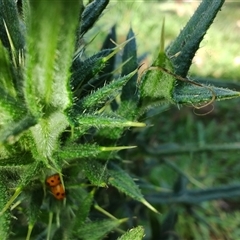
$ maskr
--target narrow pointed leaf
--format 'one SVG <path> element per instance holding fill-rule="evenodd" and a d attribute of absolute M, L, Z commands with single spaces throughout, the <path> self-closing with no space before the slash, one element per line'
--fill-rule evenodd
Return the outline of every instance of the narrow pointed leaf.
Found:
<path fill-rule="evenodd" d="M 79 109 L 86 110 L 91 113 L 91 110 L 95 110 L 99 109 L 105 105 L 108 102 L 114 99 L 120 92 L 119 92 L 122 87 L 129 81 L 132 81 L 128 79 L 131 79 L 136 73 L 136 69 L 135 71 L 127 75 L 116 80 L 101 88 L 95 92 L 88 96 L 84 98 L 80 101 L 76 103 L 76 105 L 81 108 Z"/>
<path fill-rule="evenodd" d="M 72 144 L 72 145 L 61 148 L 56 154 L 56 156 L 66 160 L 67 159 L 80 159 L 89 158 L 108 159 L 109 153 L 110 155 L 112 151 L 118 151 L 126 149 L 134 148 L 136 146 L 113 146 L 111 147 L 99 146 L 95 144 L 80 144 L 82 145 L 76 144 L 77 145 Z"/>
<path fill-rule="evenodd" d="M 7 158 L 0 159 L 0 166 L 1 168 L 10 167 L 19 167 L 25 165 L 27 165 L 33 163 L 34 159 L 33 159 L 31 154 L 22 152 L 21 156 L 19 156 L 19 155 L 15 157 Z"/>
<path fill-rule="evenodd" d="M 9 194 L 9 192 L 7 184 L 8 179 L 5 179 L 4 174 L 5 176 L 4 172 L 1 171 L 0 176 L 0 210 L 2 213 L 2 214 L 0 213 L 0 233 L 1 239 L 9 239 L 10 230 L 11 218 L 10 210 L 9 210 L 2 212 L 2 211 L 6 205 L 9 199 L 8 200 Z"/>
<path fill-rule="evenodd" d="M 120 191 L 124 193 L 134 199 L 141 202 L 146 206 L 153 211 L 157 213 L 158 211 L 145 200 L 139 188 L 133 180 L 126 172 L 119 168 L 115 165 L 111 165 L 114 166 L 113 169 L 110 169 L 108 170 L 110 175 L 109 182 L 109 184 L 115 187 Z"/>
<path fill-rule="evenodd" d="M 105 86 L 103 85 L 111 81 L 113 77 L 114 68 L 115 68 L 116 55 L 113 56 L 113 57 L 109 59 L 106 65 L 102 70 L 99 75 L 98 79 L 96 82 L 98 87 L 101 86 Z M 117 42 L 116 31 L 116 25 L 114 25 L 111 29 L 109 33 L 106 37 L 104 42 L 103 43 L 101 50 L 106 49 L 114 49 L 116 45 L 115 42 Z"/>
<path fill-rule="evenodd" d="M 131 27 L 130 29 L 127 36 L 127 40 L 131 39 L 126 45 L 123 50 L 122 62 L 124 62 L 128 60 L 127 64 L 123 65 L 122 70 L 122 75 L 124 75 L 128 74 L 136 69 L 137 69 L 138 65 L 137 60 L 137 48 L 135 36 L 133 31 Z M 135 74 L 122 89 L 121 100 L 124 101 L 130 101 L 137 102 L 138 98 L 137 89 L 137 73 L 135 73 Z"/>
<path fill-rule="evenodd" d="M 146 125 L 145 123 L 129 121 L 123 118 L 115 117 L 104 115 L 94 115 L 87 114 L 83 115 L 74 119 L 74 125 L 77 126 L 82 126 L 80 125 L 91 127 L 102 128 L 106 127 L 111 128 L 119 127 L 117 128 L 134 127 L 145 127 Z"/>
<path fill-rule="evenodd" d="M 144 233 L 144 228 L 142 226 L 138 226 L 138 227 L 132 229 L 127 232 L 119 238 L 117 239 L 120 240 L 142 240 L 145 234 Z"/>
<path fill-rule="evenodd" d="M 88 82 L 92 78 L 106 66 L 106 63 L 109 58 L 107 57 L 114 51 L 111 49 L 105 49 L 90 57 L 85 60 L 84 61 L 80 59 L 80 56 L 76 56 L 73 62 L 72 67 L 72 72 L 71 85 L 73 89 L 75 92 L 75 96 L 77 96 L 86 95 L 87 89 L 85 86 Z"/>
<path fill-rule="evenodd" d="M 1 86 L 3 90 L 0 91 L 6 91 L 9 95 L 14 96 L 16 95 L 16 92 L 14 88 L 14 79 L 12 79 L 12 77 L 14 78 L 12 70 L 11 72 L 12 67 L 10 57 L 8 52 L 4 47 L 1 41 L 0 42 L 0 64 L 1 68 L 0 75 L 0 86 Z"/>
<path fill-rule="evenodd" d="M 106 159 L 109 154 L 103 153 L 102 149 L 100 148 L 103 148 L 94 144 L 82 144 L 80 145 L 73 145 L 64 147 L 56 153 L 56 156 L 60 157 L 61 159 L 70 160 L 79 159 L 90 158 L 97 159 L 95 158 L 102 159 Z"/>
<path fill-rule="evenodd" d="M 28 224 L 30 225 L 34 225 L 38 220 L 41 213 L 41 207 L 44 195 L 42 187 L 34 189 L 28 196 L 27 194 L 28 200 L 28 208 L 26 209 L 26 213 L 28 220 Z"/>
<path fill-rule="evenodd" d="M 172 76 L 166 72 L 162 71 L 157 67 L 165 68 L 171 71 L 172 68 L 171 63 L 167 56 L 162 52 L 160 52 L 157 58 L 152 65 L 146 72 L 142 78 L 141 81 L 140 92 L 142 103 L 143 106 L 152 105 L 156 102 L 157 102 L 161 101 L 172 102 L 172 93 L 174 89 L 176 81 L 176 79 Z"/>
<path fill-rule="evenodd" d="M 69 103 L 69 97 L 68 82 L 70 75 L 69 71 L 72 60 L 75 42 L 75 36 L 78 16 L 80 9 L 79 1 L 75 0 L 71 1 L 71 4 L 67 4 L 64 0 L 57 3 L 44 0 L 42 1 L 29 1 L 31 7 L 30 16 L 28 16 L 27 35 L 27 43 L 26 66 L 24 88 L 24 94 L 29 109 L 33 115 L 39 115 L 48 106 L 53 106 L 57 108 L 64 109 Z"/>
<path fill-rule="evenodd" d="M 185 77 L 191 65 L 194 56 L 199 47 L 199 45 L 218 12 L 221 8 L 225 0 L 213 1 L 207 0 L 203 0 L 187 24 L 167 50 L 167 54 L 169 57 L 174 56 L 171 60 L 174 66 L 175 72 L 178 75 Z"/>
<path fill-rule="evenodd" d="M 80 238 L 84 240 L 89 240 L 89 239 L 93 240 L 97 240 L 101 239 L 105 236 L 111 231 L 118 227 L 122 222 L 126 221 L 126 219 L 121 220 L 107 219 L 109 220 L 104 220 L 96 222 L 93 222 L 79 226 L 78 230 L 77 231 L 78 235 L 82 237 Z"/>
<path fill-rule="evenodd" d="M 37 123 L 37 119 L 35 117 L 31 116 L 27 116 L 18 122 L 9 124 L 0 131 L 0 143 L 14 143 L 19 135 L 33 126 Z"/>
<path fill-rule="evenodd" d="M 43 119 L 39 120 L 38 124 L 31 128 L 31 132 L 36 146 L 37 148 L 37 153 L 39 157 L 41 156 L 44 160 L 51 156 L 54 150 L 58 147 L 59 142 L 59 137 L 66 128 L 68 124 L 66 116 L 62 113 L 57 111 L 51 114 L 47 119 L 41 118 Z"/>
<path fill-rule="evenodd" d="M 7 117 L 11 117 L 13 119 L 17 119 L 24 116 L 26 113 L 25 106 L 18 101 L 4 90 L 4 89 L 0 87 L 0 107 L 1 117 L 1 121 L 4 122 L 4 118 L 5 116 L 8 121 Z"/>
<path fill-rule="evenodd" d="M 117 54 L 131 39 L 130 39 L 112 49 L 107 49 L 103 50 L 89 58 L 84 61 L 81 60 L 79 54 L 75 57 L 72 66 L 72 76 L 71 83 L 72 89 L 74 92 L 74 96 L 78 98 L 85 96 L 91 93 L 91 91 L 95 89 L 96 87 L 100 87 L 104 85 L 104 81 L 101 81 L 102 85 L 99 85 L 99 81 L 98 83 L 99 78 L 94 78 L 99 72 L 100 74 L 102 69 L 103 70 L 109 60 Z"/>
<path fill-rule="evenodd" d="M 115 187 L 122 192 L 123 192 L 132 198 L 136 200 L 141 201 L 143 198 L 143 196 L 139 188 L 133 180 L 126 172 L 115 166 L 114 169 L 110 169 L 109 172 L 110 176 L 109 180 L 109 184 L 110 184 Z"/>
<path fill-rule="evenodd" d="M 238 92 L 228 89 L 224 88 L 220 88 L 212 86 L 205 86 L 203 85 L 202 87 L 191 84 L 186 84 L 184 85 L 180 85 L 175 87 L 173 94 L 173 99 L 175 103 L 184 104 L 189 104 L 202 103 L 210 101 L 214 98 L 213 97 L 217 100 L 225 100 L 240 97 L 240 92 Z"/>
<path fill-rule="evenodd" d="M 85 33 L 92 27 L 99 17 L 104 9 L 105 9 L 109 2 L 109 0 L 94 0 L 94 1 L 87 5 L 82 14 L 81 19 L 80 35 L 82 35 Z"/>
<path fill-rule="evenodd" d="M 86 221 L 92 205 L 92 203 L 94 200 L 94 192 L 92 192 L 85 195 L 87 196 L 83 199 L 83 200 L 76 214 L 76 220 L 74 224 L 73 231 L 78 231 L 79 226 Z"/>
<path fill-rule="evenodd" d="M 24 32 L 24 28 L 23 23 L 20 22 L 20 20 L 17 9 L 17 4 L 15 0 L 0 0 L 0 38 L 5 47 L 6 47 L 10 49 L 18 51 L 24 48 L 25 42 L 23 32 Z M 10 36 L 11 40 L 9 38 Z M 13 44 L 13 46 L 10 45 Z"/>
<path fill-rule="evenodd" d="M 107 185 L 107 181 L 108 175 L 106 170 L 106 166 L 100 163 L 99 161 L 91 159 L 87 160 L 83 160 L 79 162 L 80 166 L 82 166 L 83 171 L 87 177 L 90 182 L 95 186 L 102 187 L 106 187 Z"/>

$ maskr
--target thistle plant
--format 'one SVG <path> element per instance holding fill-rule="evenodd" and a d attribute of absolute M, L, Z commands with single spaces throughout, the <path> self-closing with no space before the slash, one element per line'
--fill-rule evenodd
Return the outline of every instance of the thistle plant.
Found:
<path fill-rule="evenodd" d="M 109 210 L 104 210 L 101 205 L 103 200 L 99 194 L 104 189 L 116 189 L 136 201 L 140 202 L 155 214 L 159 214 L 157 209 L 144 199 L 143 195 L 131 176 L 123 167 L 123 155 L 118 151 L 133 148 L 130 141 L 128 128 L 145 128 L 145 123 L 138 120 L 147 110 L 161 104 L 203 104 L 210 103 L 214 100 L 222 100 L 240 96 L 238 92 L 197 83 L 186 77 L 193 57 L 206 31 L 212 22 L 223 1 L 204 1 L 179 36 L 165 51 L 163 34 L 159 54 L 153 64 L 143 74 L 139 75 L 136 39 L 133 30 L 129 30 L 125 42 L 117 45 L 115 25 L 106 37 L 99 52 L 91 56 L 85 55 L 85 48 L 90 48 L 92 43 L 84 44 L 84 36 L 94 25 L 108 4 L 108 0 L 96 0 L 84 6 L 82 2 L 78 0 L 50 2 L 45 0 L 37 1 L 22 0 L 17 3 L 13 0 L 0 0 L 0 93 L 0 117 L 0 234 L 2 239 L 101 239 L 114 229 L 124 234 L 120 239 L 142 239 L 144 232 L 142 226 L 125 233 L 119 228 L 127 222 L 126 218 L 117 219 Z M 116 67 L 116 55 L 122 53 L 121 65 Z M 57 182 L 56 185 L 46 184 L 49 179 Z"/>

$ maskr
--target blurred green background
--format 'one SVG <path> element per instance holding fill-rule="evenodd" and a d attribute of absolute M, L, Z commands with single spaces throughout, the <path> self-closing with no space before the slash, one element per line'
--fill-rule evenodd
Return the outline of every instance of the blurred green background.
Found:
<path fill-rule="evenodd" d="M 158 209 L 163 215 L 158 218 L 159 223 L 163 223 L 165 217 L 169 216 L 172 210 L 178 213 L 178 220 L 176 226 L 169 239 L 240 239 L 240 146 L 240 112 L 239 107 L 240 99 L 220 102 L 215 102 L 213 107 L 201 110 L 200 116 L 194 112 L 192 107 L 184 106 L 162 106 L 148 112 L 142 120 L 148 123 L 149 127 L 137 133 L 133 142 L 146 150 L 148 154 L 132 152 L 128 160 L 132 162 L 128 168 L 137 176 L 144 178 L 148 184 L 140 183 L 143 193 L 151 197 L 151 188 L 160 193 L 172 192 L 174 188 L 191 190 L 195 189 L 202 190 L 224 186 L 230 186 L 222 192 L 226 197 L 217 197 L 213 200 L 194 204 L 180 203 L 167 203 L 157 204 Z M 138 57 L 145 56 L 144 62 L 149 65 L 156 55 L 159 48 L 161 28 L 164 17 L 165 19 L 165 46 L 171 43 L 185 25 L 201 1 L 126 1 L 112 1 L 97 25 L 90 33 L 86 42 L 94 38 L 103 38 L 114 24 L 117 24 L 118 42 L 124 41 L 130 26 L 134 29 L 138 46 Z M 211 27 L 205 36 L 195 57 L 189 73 L 191 79 L 200 79 L 206 83 L 212 83 L 240 91 L 240 70 L 240 2 L 226 1 Z M 233 198 L 228 198 L 231 194 L 231 186 L 239 186 L 239 198 L 236 193 Z M 151 224 L 147 217 L 139 222 L 147 229 Z M 91 49 L 93 52 L 100 48 L 100 44 Z M 146 239 L 151 239 L 147 230 Z"/>

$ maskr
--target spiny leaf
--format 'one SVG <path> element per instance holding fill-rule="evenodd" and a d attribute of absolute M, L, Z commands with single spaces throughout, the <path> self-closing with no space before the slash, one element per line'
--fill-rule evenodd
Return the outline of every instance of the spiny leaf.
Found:
<path fill-rule="evenodd" d="M 130 39 L 112 49 L 107 49 L 103 50 L 89 58 L 84 61 L 81 60 L 79 54 L 76 55 L 73 62 L 72 67 L 72 76 L 71 83 L 72 89 L 74 93 L 74 96 L 78 98 L 85 96 L 91 93 L 91 91 L 97 87 L 99 87 L 102 85 L 99 85 L 98 78 L 92 78 L 95 76 L 99 73 L 101 73 L 101 71 L 106 65 L 109 60 L 110 59 L 118 53 L 131 39 Z"/>
<path fill-rule="evenodd" d="M 167 50 L 167 56 L 172 57 L 171 60 L 174 66 L 175 72 L 178 75 L 185 77 L 191 65 L 194 56 L 199 47 L 199 45 L 218 12 L 221 8 L 225 0 L 215 1 L 203 0 L 187 24 L 176 39 L 172 43 Z"/>
<path fill-rule="evenodd" d="M 14 89 L 14 75 L 12 70 L 11 72 L 12 67 L 10 58 L 9 54 L 5 48 L 4 47 L 1 41 L 0 42 L 0 64 L 1 68 L 0 77 L 0 85 L 2 88 L 1 92 L 2 91 L 7 92 L 7 94 L 13 97 L 14 96 L 16 96 L 16 89 Z M 2 101 L 4 100 L 3 96 L 1 99 Z M 2 93 L 0 94 L 2 95 Z"/>
<path fill-rule="evenodd" d="M 3 168 L 11 166 L 12 167 L 17 167 L 30 164 L 31 163 L 33 163 L 34 159 L 33 159 L 31 154 L 25 152 L 21 152 L 23 153 L 18 155 L 17 156 L 8 158 L 0 159 L 0 166 L 1 166 L 0 168 Z"/>
<path fill-rule="evenodd" d="M 97 240 L 101 239 L 105 236 L 111 231 L 118 227 L 119 225 L 125 221 L 127 220 L 125 219 L 116 220 L 112 219 L 106 219 L 108 220 L 104 220 L 95 222 L 87 223 L 83 225 L 78 227 L 77 234 L 84 240 L 89 240 L 89 239 L 93 240 Z"/>
<path fill-rule="evenodd" d="M 138 92 L 137 83 L 138 74 L 136 73 L 127 83 L 122 89 L 121 98 L 121 103 L 116 110 L 117 113 L 127 119 L 131 120 L 135 120 L 139 112 L 138 106 L 139 96 Z M 122 70 L 122 75 L 131 72 L 133 68 L 134 69 L 138 67 L 137 60 L 137 49 L 135 37 L 134 33 L 132 29 L 130 29 L 127 36 L 127 40 L 131 38 L 131 40 L 124 48 L 122 60 L 124 62 L 128 60 L 127 64 L 123 65 Z"/>
<path fill-rule="evenodd" d="M 82 35 L 84 34 L 92 27 L 99 17 L 104 9 L 105 9 L 109 2 L 109 0 L 94 0 L 89 4 L 87 5 L 82 14 L 81 19 L 80 35 Z"/>
<path fill-rule="evenodd" d="M 125 149 L 133 148 L 135 146 L 115 146 L 109 147 L 99 146 L 95 144 L 91 144 L 77 145 L 72 144 L 71 146 L 66 146 L 64 147 L 56 153 L 56 156 L 60 157 L 62 159 L 81 159 L 88 158 L 108 159 L 107 156 L 108 156 L 107 152 L 117 151 Z"/>
<path fill-rule="evenodd" d="M 148 108 L 152 106 L 156 105 L 160 103 L 167 103 L 172 102 L 172 92 L 175 86 L 176 82 L 175 78 L 171 75 L 166 72 L 159 70 L 159 68 L 165 68 L 172 72 L 173 68 L 171 62 L 169 58 L 164 51 L 164 27 L 165 21 L 162 25 L 161 38 L 160 47 L 158 55 L 149 69 L 146 70 L 146 72 L 142 78 L 140 84 L 140 88 L 141 104 L 143 108 Z"/>
<path fill-rule="evenodd" d="M 105 49 L 90 57 L 85 60 L 81 60 L 79 55 L 75 56 L 72 66 L 72 72 L 71 85 L 73 89 L 73 91 L 75 91 L 74 95 L 79 97 L 83 95 L 84 97 L 88 91 L 87 87 L 88 83 L 92 77 L 93 77 L 99 72 L 106 66 L 106 63 L 109 58 L 104 58 L 110 55 L 113 51 L 113 49 Z"/>
<path fill-rule="evenodd" d="M 21 23 L 18 14 L 16 1 L 14 0 L 0 0 L 0 38 L 3 42 L 4 46 L 10 49 L 18 51 L 24 48 L 25 43 L 24 38 L 23 32 L 24 28 Z M 9 33 L 12 42 L 11 43 L 9 38 L 8 33 Z M 6 28 L 7 27 L 8 32 L 7 34 Z M 18 54 L 15 55 L 18 57 Z M 4 24 L 5 21 L 5 26 Z"/>
<path fill-rule="evenodd" d="M 56 111 L 51 114 L 48 118 L 43 118 L 38 122 L 39 123 L 32 128 L 31 127 L 31 132 L 34 140 L 35 146 L 36 144 L 38 158 L 40 158 L 41 157 L 43 161 L 52 155 L 54 150 L 58 147 L 60 134 L 65 130 L 68 125 L 67 119 L 65 115 L 60 112 Z"/>
<path fill-rule="evenodd" d="M 1 119 L 2 123 L 0 124 L 4 123 L 5 117 L 7 121 L 8 120 L 7 117 L 11 117 L 11 119 L 15 119 L 16 120 L 22 117 L 26 114 L 25 106 L 18 101 L 12 96 L 5 91 L 6 90 L 0 87 L 0 97 L 1 95 L 0 102 Z"/>
<path fill-rule="evenodd" d="M 110 59 L 109 59 L 106 65 L 99 74 L 98 78 L 94 83 L 94 85 L 98 87 L 103 86 L 107 83 L 109 83 L 112 79 L 115 66 L 116 55 L 115 55 Z M 103 43 L 101 50 L 106 49 L 112 49 L 116 46 L 115 42 L 117 42 L 116 31 L 116 25 L 114 25 L 111 29 L 109 33 L 106 37 L 104 42 Z"/>
<path fill-rule="evenodd" d="M 81 165 L 84 172 L 87 177 L 91 183 L 92 184 L 95 186 L 102 187 L 106 187 L 108 175 L 106 170 L 106 166 L 100 163 L 99 161 L 91 159 L 87 160 L 83 160 L 78 163 Z"/>
<path fill-rule="evenodd" d="M 216 100 L 225 100 L 235 98 L 240 96 L 240 92 L 238 92 L 228 89 L 211 86 L 202 85 L 202 87 L 191 84 L 187 84 L 183 85 L 177 85 L 174 90 L 173 93 L 173 99 L 175 103 L 184 104 L 192 104 L 208 102 L 213 98 L 213 93 Z"/>
<path fill-rule="evenodd" d="M 1 206 L 2 208 L 0 210 L 1 210 L 0 213 L 0 218 L 6 214 L 6 213 L 9 209 L 12 204 L 21 193 L 22 192 L 22 188 L 20 187 L 16 188 L 16 189 L 14 193 L 9 200 L 4 203 L 6 204 Z"/>
<path fill-rule="evenodd" d="M 8 200 L 9 194 L 9 192 L 7 184 L 7 180 L 4 176 L 5 174 L 1 170 L 0 175 L 0 212 L 1 210 L 0 217 L 0 233 L 1 239 L 8 239 L 10 232 L 11 217 L 10 210 L 9 210 L 2 212 L 2 211 L 6 205 L 9 199 Z"/>
<path fill-rule="evenodd" d="M 94 199 L 94 191 L 91 191 L 93 192 L 87 194 L 80 205 L 78 210 L 76 214 L 76 218 L 75 223 L 73 229 L 73 231 L 77 231 L 80 225 L 85 222 L 89 214 L 92 203 Z"/>
<path fill-rule="evenodd" d="M 84 114 L 74 119 L 74 125 L 76 126 L 80 126 L 82 125 L 86 127 L 88 126 L 90 129 L 90 127 L 103 128 L 107 127 L 110 128 L 114 128 L 119 127 L 117 128 L 134 127 L 145 127 L 146 125 L 145 123 L 135 122 L 129 121 L 123 118 L 116 117 L 112 116 L 104 115 L 96 115 Z"/>
<path fill-rule="evenodd" d="M 38 220 L 40 216 L 41 212 L 41 207 L 43 199 L 43 194 L 44 196 L 42 185 L 40 188 L 36 188 L 34 189 L 30 192 L 27 192 L 30 194 L 27 194 L 27 201 L 28 207 L 25 212 L 26 216 L 27 216 L 28 226 L 28 233 L 29 239 L 34 226 Z M 27 237 L 26 239 L 28 239 Z"/>
<path fill-rule="evenodd" d="M 138 227 L 131 229 L 123 235 L 122 236 L 117 239 L 119 240 L 142 240 L 144 236 L 144 228 L 142 226 L 138 226 Z"/>
<path fill-rule="evenodd" d="M 37 161 L 31 164 L 27 167 L 26 168 L 21 176 L 22 176 L 21 180 L 17 187 L 16 188 L 14 193 L 11 197 L 6 203 L 2 209 L 1 207 L 0 217 L 5 214 L 6 210 L 7 212 L 8 210 L 12 204 L 22 192 L 24 188 L 25 187 L 26 187 L 39 172 L 42 168 L 42 163 Z"/>
<path fill-rule="evenodd" d="M 160 52 L 158 55 L 157 59 L 153 62 L 152 66 L 148 69 L 144 75 L 141 80 L 140 87 L 141 105 L 144 107 L 150 106 L 156 104 L 154 103 L 163 102 L 173 102 L 172 95 L 176 82 L 176 79 L 172 76 L 166 72 L 162 71 L 159 70 L 158 67 L 166 68 L 170 70 L 172 69 L 171 63 L 167 56 L 166 56 L 164 52 Z"/>
<path fill-rule="evenodd" d="M 158 213 L 158 211 L 145 200 L 141 192 L 138 187 L 133 180 L 126 172 L 119 168 L 115 165 L 112 164 L 113 168 L 108 170 L 109 174 L 110 174 L 109 183 L 110 184 L 115 187 L 120 191 L 124 193 L 134 199 L 141 202 L 150 209 L 155 212 Z"/>
<path fill-rule="evenodd" d="M 28 167 L 26 167 L 22 173 L 21 177 L 21 181 L 18 188 L 22 190 L 25 187 L 38 175 L 43 168 L 44 165 L 43 162 L 39 161 L 36 161 L 31 164 L 28 165 Z"/>
<path fill-rule="evenodd" d="M 106 102 L 110 101 L 116 97 L 119 92 L 120 88 L 124 86 L 136 73 L 137 69 L 129 74 L 114 81 L 113 81 L 107 85 L 99 89 L 95 92 L 79 101 L 75 104 L 83 110 L 87 110 L 87 112 L 91 112 L 91 109 L 95 111 L 99 109 L 104 106 Z"/>
<path fill-rule="evenodd" d="M 127 36 L 127 40 L 131 39 L 126 45 L 123 50 L 122 62 L 124 62 L 128 60 L 127 64 L 123 65 L 121 74 L 124 75 L 128 74 L 138 68 L 137 59 L 137 49 L 135 37 L 135 36 L 133 31 L 131 27 L 130 29 Z M 130 101 L 137 102 L 138 98 L 137 89 L 137 73 L 135 73 L 135 74 L 122 89 L 121 100 L 124 101 Z"/>
<path fill-rule="evenodd" d="M 18 135 L 29 129 L 29 128 L 33 126 L 37 123 L 37 119 L 34 117 L 30 115 L 27 116 L 18 122 L 14 123 L 12 123 L 1 130 L 0 135 L 0 144 L 3 143 L 7 143 L 11 144 L 15 142 L 17 139 Z"/>
<path fill-rule="evenodd" d="M 79 1 L 75 0 L 70 3 L 66 8 L 66 1 L 61 1 L 57 4 L 44 0 L 42 1 L 30 1 L 31 10 L 31 14 L 29 17 L 27 27 L 27 46 L 25 79 L 24 84 L 24 94 L 26 102 L 31 113 L 38 116 L 40 114 L 45 110 L 46 106 L 53 106 L 60 109 L 64 109 L 69 103 L 69 99 L 68 82 L 70 75 L 69 69 L 71 64 L 75 41 L 75 34 L 78 21 L 77 21 L 80 8 Z M 49 36 L 51 36 L 51 41 L 49 41 Z"/>
<path fill-rule="evenodd" d="M 64 147 L 59 151 L 55 154 L 62 159 L 72 159 L 91 158 L 95 158 L 100 156 L 98 155 L 102 152 L 100 147 L 94 144 L 92 145 L 88 144 L 80 145 L 76 145 L 72 144 L 74 145 Z"/>

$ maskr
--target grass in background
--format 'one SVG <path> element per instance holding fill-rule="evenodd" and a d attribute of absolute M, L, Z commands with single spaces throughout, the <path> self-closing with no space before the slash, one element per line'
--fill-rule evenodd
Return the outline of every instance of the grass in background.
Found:
<path fill-rule="evenodd" d="M 95 28 L 91 32 L 88 41 L 96 34 L 96 27 L 100 32 L 96 37 L 104 37 L 111 27 L 116 23 L 120 43 L 126 39 L 124 33 L 128 31 L 130 24 L 133 28 L 137 38 L 139 56 L 147 53 L 150 61 L 154 58 L 156 51 L 159 46 L 161 26 L 165 17 L 165 45 L 168 46 L 181 30 L 199 5 L 200 1 L 196 1 L 177 3 L 173 1 L 167 1 L 163 3 L 156 1 L 133 1 L 112 1 L 105 12 L 104 17 L 100 19 Z M 240 57 L 238 41 L 240 37 L 240 21 L 239 17 L 240 3 L 227 1 L 206 35 L 196 56 L 190 72 L 194 75 L 203 76 L 211 76 L 217 78 L 228 78 L 234 80 L 239 79 L 238 70 L 240 63 Z M 100 46 L 96 46 L 97 50 Z"/>

